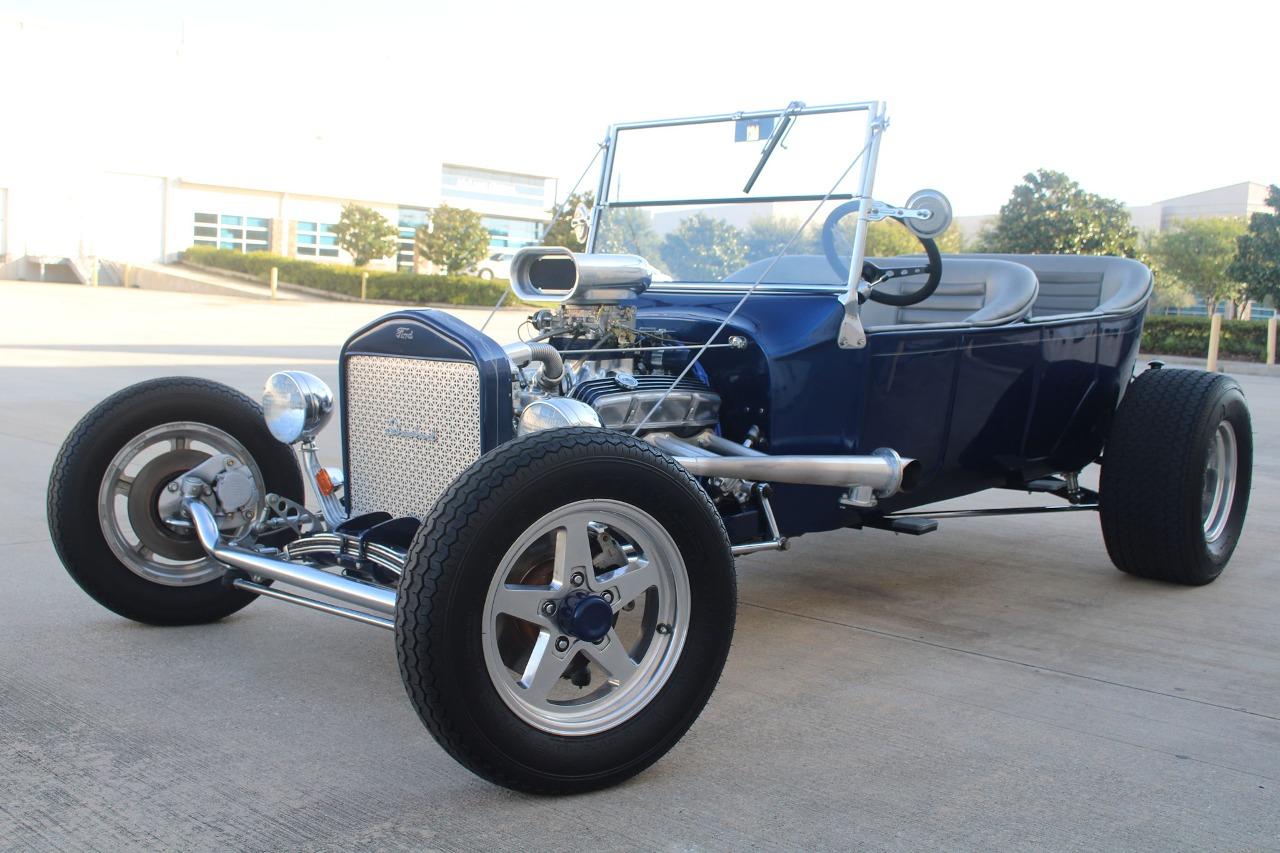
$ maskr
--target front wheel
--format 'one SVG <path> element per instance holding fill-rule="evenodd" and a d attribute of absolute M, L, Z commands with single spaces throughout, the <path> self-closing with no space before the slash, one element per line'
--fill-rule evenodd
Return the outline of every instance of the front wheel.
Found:
<path fill-rule="evenodd" d="M 199 378 L 173 377 L 146 381 L 121 390 L 94 407 L 73 429 L 59 451 L 51 473 L 47 501 L 48 521 L 54 545 L 70 576 L 94 599 L 116 613 L 140 622 L 163 625 L 197 624 L 217 620 L 247 605 L 255 596 L 222 584 L 224 568 L 208 557 L 188 525 L 181 525 L 172 512 L 178 477 L 216 455 L 230 457 L 235 468 L 224 471 L 206 499 L 216 513 L 223 535 L 244 543 L 265 506 L 265 494 L 272 492 L 301 503 L 304 496 L 301 474 L 291 449 L 270 436 L 257 403 L 230 387 Z"/>
<path fill-rule="evenodd" d="M 1238 383 L 1230 377 L 1194 370 L 1163 368 L 1144 372 L 1132 382 L 1117 412 L 1103 460 L 1100 487 L 1100 514 L 1106 549 L 1117 569 L 1136 576 L 1189 585 L 1204 585 L 1216 579 L 1226 567 L 1242 531 L 1250 493 L 1253 446 L 1250 414 Z"/>
<path fill-rule="evenodd" d="M 678 741 L 708 702 L 727 656 L 733 630 L 736 590 L 732 556 L 720 517 L 696 482 L 675 463 L 639 439 L 597 428 L 544 431 L 512 442 L 483 457 L 459 477 L 425 521 L 414 542 L 400 586 L 396 618 L 398 661 L 409 697 L 432 735 L 460 763 L 496 784 L 534 793 L 574 793 L 614 785 L 651 765 Z"/>

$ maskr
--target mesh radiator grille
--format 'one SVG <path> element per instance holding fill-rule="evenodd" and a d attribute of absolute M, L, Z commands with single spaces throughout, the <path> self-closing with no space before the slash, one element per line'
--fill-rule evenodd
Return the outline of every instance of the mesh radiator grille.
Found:
<path fill-rule="evenodd" d="M 480 383 L 478 370 L 473 363 L 378 356 L 354 355 L 346 360 L 346 437 L 348 453 L 348 486 L 352 515 L 383 510 L 395 516 L 425 516 L 457 475 L 481 455 Z"/>

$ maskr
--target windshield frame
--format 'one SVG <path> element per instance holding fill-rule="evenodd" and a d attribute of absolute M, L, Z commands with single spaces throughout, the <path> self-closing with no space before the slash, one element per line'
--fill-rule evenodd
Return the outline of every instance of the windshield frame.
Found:
<path fill-rule="evenodd" d="M 600 220 L 603 213 L 612 207 L 663 206 L 791 201 L 798 202 L 817 202 L 825 198 L 836 201 L 860 200 L 853 242 L 849 279 L 846 284 L 847 298 L 855 299 L 865 252 L 866 234 L 880 140 L 887 121 L 886 105 L 881 101 L 864 101 L 790 109 L 771 109 L 645 121 L 617 123 L 610 126 L 604 144 L 606 151 L 591 215 L 586 251 L 595 254 Z M 614 202 L 609 199 L 618 134 L 626 131 L 749 120 L 776 119 L 785 111 L 798 120 L 805 116 L 852 112 L 864 112 L 868 114 L 864 139 L 850 139 L 850 156 L 866 147 L 858 163 L 859 175 L 854 193 L 810 194 L 753 197 L 748 194 L 735 198 L 697 198 Z M 716 287 L 730 286 L 722 283 Z"/>

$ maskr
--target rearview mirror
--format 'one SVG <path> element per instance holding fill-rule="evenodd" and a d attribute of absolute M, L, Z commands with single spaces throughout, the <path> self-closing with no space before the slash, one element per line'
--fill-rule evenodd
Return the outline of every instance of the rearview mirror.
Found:
<path fill-rule="evenodd" d="M 590 220 L 590 214 L 588 208 L 582 203 L 578 203 L 574 209 L 570 223 L 573 234 L 577 242 L 585 244 L 589 232 Z"/>
<path fill-rule="evenodd" d="M 903 221 L 907 228 L 921 238 L 933 238 L 943 233 L 950 225 L 953 218 L 951 205 L 945 195 L 938 191 L 930 189 L 923 189 L 913 194 L 907 201 L 905 208 L 917 210 L 928 210 L 931 215 L 927 220 L 907 216 Z"/>

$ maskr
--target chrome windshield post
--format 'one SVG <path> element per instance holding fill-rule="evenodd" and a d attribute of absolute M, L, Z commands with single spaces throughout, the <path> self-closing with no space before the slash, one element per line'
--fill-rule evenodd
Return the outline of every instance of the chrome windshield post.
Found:
<path fill-rule="evenodd" d="M 616 127 L 611 124 L 604 140 L 601 144 L 605 151 L 605 158 L 601 168 L 595 199 L 590 214 L 589 231 L 584 250 L 589 253 L 595 253 L 601 215 L 607 203 L 612 174 L 616 144 Z"/>
<path fill-rule="evenodd" d="M 866 346 L 866 335 L 860 316 L 859 289 L 862 283 L 862 268 L 865 257 L 866 241 L 873 198 L 874 182 L 879 147 L 883 132 L 889 126 L 885 102 L 873 102 L 867 124 L 865 143 L 865 152 L 857 198 L 860 203 L 858 210 L 846 291 L 840 298 L 845 308 L 838 338 L 838 346 L 843 349 L 859 349 Z"/>

